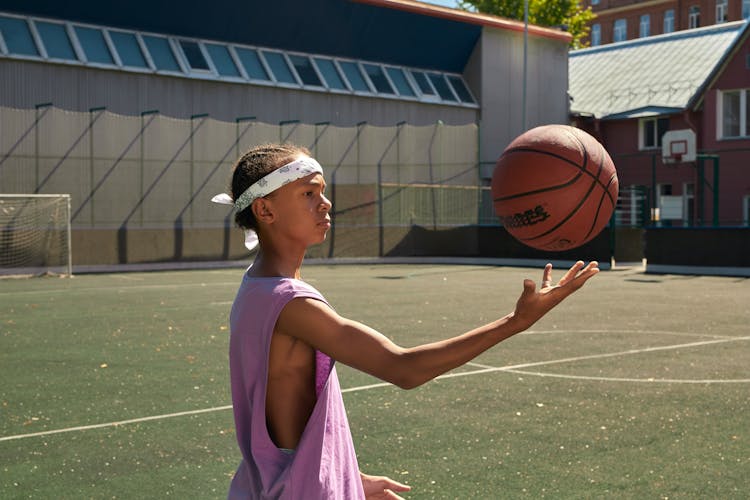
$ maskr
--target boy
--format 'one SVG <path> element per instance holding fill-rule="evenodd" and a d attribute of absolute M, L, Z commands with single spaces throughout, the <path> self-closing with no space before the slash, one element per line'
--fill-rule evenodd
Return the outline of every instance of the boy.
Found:
<path fill-rule="evenodd" d="M 401 498 L 396 494 L 410 488 L 387 478 L 360 474 L 333 361 L 336 360 L 409 390 L 467 362 L 503 340 L 526 329 L 598 272 L 597 262 L 577 262 L 554 287 L 551 281 L 552 265 L 545 266 L 541 289 L 537 291 L 534 281 L 525 279 L 522 293 L 513 312 L 493 322 L 450 339 L 411 348 L 398 347 L 386 337 L 363 324 L 339 316 L 318 291 L 301 280 L 301 266 L 307 247 L 324 241 L 330 225 L 331 202 L 324 195 L 326 185 L 322 169 L 305 148 L 287 145 L 264 145 L 248 151 L 234 166 L 231 195 L 220 195 L 214 199 L 234 204 L 236 211 L 235 221 L 251 235 L 245 241 L 260 244 L 253 264 L 246 272 L 231 311 L 230 370 L 237 437 L 243 458 L 230 487 L 229 498 L 301 498 L 308 499 Z"/>

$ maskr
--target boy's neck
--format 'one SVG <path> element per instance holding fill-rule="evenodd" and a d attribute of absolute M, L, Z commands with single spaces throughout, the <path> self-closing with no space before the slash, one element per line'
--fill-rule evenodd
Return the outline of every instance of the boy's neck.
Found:
<path fill-rule="evenodd" d="M 248 273 L 252 277 L 281 277 L 301 279 L 301 266 L 304 255 L 299 258 L 290 258 L 287 255 L 286 258 L 276 253 L 269 255 L 260 248 Z"/>

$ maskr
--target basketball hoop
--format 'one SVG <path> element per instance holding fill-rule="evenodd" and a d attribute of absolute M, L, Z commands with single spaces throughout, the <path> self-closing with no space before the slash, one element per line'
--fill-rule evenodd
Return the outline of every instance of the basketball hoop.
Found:
<path fill-rule="evenodd" d="M 687 129 L 685 130 L 679 130 L 669 131 L 665 133 L 662 139 L 662 160 L 665 165 L 680 164 L 684 162 L 690 162 L 695 161 L 696 155 L 695 133 L 691 130 Z"/>

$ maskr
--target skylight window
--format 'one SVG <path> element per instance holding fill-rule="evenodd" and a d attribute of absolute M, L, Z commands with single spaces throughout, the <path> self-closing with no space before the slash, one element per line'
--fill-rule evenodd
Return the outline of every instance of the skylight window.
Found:
<path fill-rule="evenodd" d="M 125 66 L 140 68 L 147 68 L 148 65 L 143 55 L 141 48 L 135 35 L 129 33 L 114 31 L 110 31 L 109 35 L 114 45 L 120 59 L 121 63 Z"/>
<path fill-rule="evenodd" d="M 355 62 L 348 61 L 340 62 L 341 67 L 353 90 L 361 92 L 370 92 L 370 89 L 365 80 L 358 66 Z"/>
<path fill-rule="evenodd" d="M 98 29 L 76 26 L 74 29 L 79 42 L 88 62 L 107 64 L 114 64 L 114 60 L 105 40 L 102 31 Z"/>
<path fill-rule="evenodd" d="M 172 71 L 179 72 L 181 69 L 173 53 L 169 42 L 166 38 L 151 36 L 143 36 L 144 42 L 150 54 L 154 64 L 157 70 Z"/>
<path fill-rule="evenodd" d="M 434 96 L 436 95 L 435 91 L 432 87 L 428 80 L 426 74 L 420 71 L 416 71 L 412 70 L 411 73 L 414 79 L 418 86 L 420 91 L 423 95 L 430 96 Z"/>
<path fill-rule="evenodd" d="M 448 101 L 455 101 L 456 99 L 446 81 L 443 75 L 434 73 L 430 73 L 429 76 L 430 81 L 442 99 Z"/>
<path fill-rule="evenodd" d="M 378 65 L 368 64 L 364 63 L 363 66 L 367 75 L 375 88 L 377 92 L 387 94 L 395 94 L 395 93 L 382 68 Z"/>
<path fill-rule="evenodd" d="M 321 81 L 309 57 L 300 55 L 290 55 L 289 58 L 303 84 L 311 86 L 323 86 Z"/>
<path fill-rule="evenodd" d="M 48 57 L 58 59 L 73 61 L 77 61 L 78 59 L 71 43 L 64 25 L 61 24 L 38 21 L 35 24 L 43 43 Z"/>
<path fill-rule="evenodd" d="M 39 54 L 28 26 L 27 22 L 23 19 L 0 16 L 0 33 L 2 36 L 9 53 L 14 54 L 21 55 L 38 56 Z"/>
<path fill-rule="evenodd" d="M 468 103 L 475 103 L 475 102 L 463 79 L 457 76 L 447 76 L 448 80 L 456 94 L 461 102 Z"/>
<path fill-rule="evenodd" d="M 209 71 L 210 68 L 204 56 L 198 43 L 192 41 L 180 40 L 179 44 L 191 69 L 201 71 Z"/>
<path fill-rule="evenodd" d="M 344 60 L 331 56 L 288 52 L 278 49 L 237 45 L 219 41 L 171 37 L 166 35 L 141 33 L 125 29 L 86 25 L 0 13 L 0 58 L 10 56 L 80 65 L 104 65 L 125 71 L 150 72 L 163 72 L 187 78 L 214 79 L 229 79 L 238 83 L 301 87 L 314 91 L 386 96 L 406 100 L 458 106 L 477 107 L 476 102 L 460 74 L 387 65 L 370 61 Z"/>
<path fill-rule="evenodd" d="M 218 74 L 222 76 L 235 77 L 240 77 L 241 75 L 227 47 L 223 45 L 213 44 L 206 43 L 205 47 L 211 59 Z"/>
<path fill-rule="evenodd" d="M 416 96 L 415 92 L 401 69 L 392 67 L 386 67 L 386 71 L 398 92 L 400 96 L 414 97 Z"/>
<path fill-rule="evenodd" d="M 250 79 L 267 81 L 271 80 L 256 51 L 252 49 L 240 48 L 236 48 L 236 52 L 241 63 L 247 74 Z"/>
<path fill-rule="evenodd" d="M 348 90 L 333 60 L 317 57 L 314 60 L 328 87 L 332 89 L 341 90 Z"/>
<path fill-rule="evenodd" d="M 282 53 L 263 50 L 262 55 L 266 60 L 277 82 L 291 84 L 298 84 L 288 65 Z"/>

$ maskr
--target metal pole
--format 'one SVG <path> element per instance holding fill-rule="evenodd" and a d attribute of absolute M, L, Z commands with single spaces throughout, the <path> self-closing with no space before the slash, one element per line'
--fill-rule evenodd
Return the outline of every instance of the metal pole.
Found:
<path fill-rule="evenodd" d="M 650 217 L 652 225 L 655 221 L 656 217 L 656 180 L 656 155 L 652 153 L 651 160 L 652 181 L 651 190 L 651 215 Z"/>
<path fill-rule="evenodd" d="M 34 126 L 35 148 L 35 184 L 34 193 L 39 193 L 40 163 L 40 151 L 39 128 L 39 122 L 41 118 L 39 111 L 40 109 L 49 107 L 53 104 L 50 102 L 46 103 L 42 103 L 35 106 L 35 121 Z M 46 108 L 44 113 L 46 113 Z"/>
<path fill-rule="evenodd" d="M 195 133 L 194 120 L 198 118 L 204 119 L 209 116 L 206 112 L 202 114 L 197 114 L 191 115 L 190 120 L 191 131 L 190 138 L 190 167 L 189 190 L 189 195 L 188 199 L 193 200 L 195 195 L 194 188 L 195 165 L 194 154 L 194 137 Z M 194 221 L 194 203 L 191 201 L 189 208 L 189 214 L 190 224 L 192 225 Z"/>
<path fill-rule="evenodd" d="M 697 166 L 698 184 L 699 188 L 696 194 L 698 199 L 697 200 L 698 226 L 701 227 L 703 226 L 704 216 L 704 206 L 705 186 L 704 163 L 704 158 L 698 157 L 697 162 L 698 160 Z"/>
<path fill-rule="evenodd" d="M 106 107 L 89 108 L 90 117 L 89 130 L 89 137 L 90 141 L 89 150 L 90 170 L 89 174 L 91 199 L 90 200 L 90 224 L 92 228 L 95 226 L 95 199 L 93 195 L 95 180 L 94 142 L 93 129 L 94 119 L 93 114 L 96 112 L 104 111 Z"/>
<path fill-rule="evenodd" d="M 713 223 L 714 227 L 719 227 L 719 155 L 714 155 L 716 156 L 712 156 L 713 164 L 714 171 L 713 172 L 714 193 L 713 194 Z"/>
<path fill-rule="evenodd" d="M 70 195 L 66 195 L 67 221 L 67 249 L 68 247 L 67 256 L 67 273 L 69 277 L 72 277 L 72 236 L 71 234 L 72 230 L 71 223 L 71 199 Z"/>
<path fill-rule="evenodd" d="M 140 113 L 141 121 L 140 148 L 139 195 L 139 199 L 143 201 L 145 180 L 145 132 L 145 116 L 159 113 L 159 110 L 149 110 Z M 139 208 L 139 219 L 140 227 L 143 227 L 144 221 L 144 213 L 142 204 Z"/>
<path fill-rule="evenodd" d="M 527 127 L 527 113 L 526 109 L 527 105 L 527 76 L 528 54 L 528 16 L 529 6 L 528 4 L 529 0 L 524 0 L 524 23 L 523 46 L 523 77 L 522 100 L 522 132 L 526 131 Z"/>

